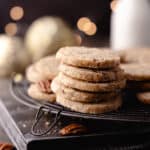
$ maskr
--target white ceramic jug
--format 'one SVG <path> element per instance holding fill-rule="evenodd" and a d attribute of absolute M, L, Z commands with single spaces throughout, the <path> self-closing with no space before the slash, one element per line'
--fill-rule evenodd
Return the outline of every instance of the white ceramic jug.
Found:
<path fill-rule="evenodd" d="M 150 0 L 119 0 L 116 9 L 112 14 L 111 27 L 111 46 L 114 50 L 118 50 L 132 48 L 145 48 L 150 47 Z"/>

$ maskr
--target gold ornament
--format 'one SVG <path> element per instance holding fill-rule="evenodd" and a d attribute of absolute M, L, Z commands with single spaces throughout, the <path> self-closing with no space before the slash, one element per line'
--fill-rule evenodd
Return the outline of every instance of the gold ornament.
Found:
<path fill-rule="evenodd" d="M 46 16 L 48 17 L 42 17 L 34 21 L 29 28 L 26 34 L 25 39 L 25 43 L 27 48 L 33 59 L 33 61 L 35 61 L 41 58 L 41 57 L 49 55 L 55 53 L 60 47 L 69 46 L 73 46 L 77 45 L 77 41 L 75 36 L 73 32 L 67 25 L 64 21 L 60 19 L 61 18 Z"/>
<path fill-rule="evenodd" d="M 16 72 L 20 72 L 22 73 L 25 69 L 26 66 L 30 63 L 30 59 L 29 55 L 27 51 L 25 51 L 23 43 L 21 39 L 17 37 L 8 36 L 1 34 L 0 37 L 0 77 L 7 77 L 11 75 L 12 73 Z"/>

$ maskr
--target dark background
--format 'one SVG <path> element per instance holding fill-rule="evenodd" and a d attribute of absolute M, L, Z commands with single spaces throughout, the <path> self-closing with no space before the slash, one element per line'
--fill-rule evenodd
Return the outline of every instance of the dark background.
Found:
<path fill-rule="evenodd" d="M 24 16 L 21 20 L 17 21 L 17 25 L 19 23 L 23 30 L 20 32 L 25 32 L 26 29 L 31 22 L 37 18 L 41 16 L 50 15 L 57 16 L 61 17 L 70 24 L 70 26 L 77 30 L 76 24 L 78 19 L 81 17 L 88 17 L 97 24 L 97 32 L 95 36 L 109 36 L 110 16 L 111 11 L 110 8 L 110 0 L 0 0 L 0 33 L 4 32 L 4 28 L 7 23 L 12 22 L 16 22 L 12 20 L 11 19 L 9 15 L 10 8 L 17 5 L 22 6 L 24 10 Z"/>

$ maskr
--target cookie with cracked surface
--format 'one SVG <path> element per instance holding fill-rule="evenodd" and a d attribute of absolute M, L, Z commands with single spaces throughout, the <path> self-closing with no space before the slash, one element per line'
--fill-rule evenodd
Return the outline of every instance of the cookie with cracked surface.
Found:
<path fill-rule="evenodd" d="M 87 103 L 84 103 L 72 101 L 68 99 L 63 98 L 62 96 L 57 94 L 56 101 L 59 104 L 74 111 L 80 112 L 83 113 L 95 114 L 99 114 L 107 112 L 114 111 L 121 107 L 122 103 L 122 100 L 120 96 L 118 96 L 111 101 L 109 101 L 98 103 L 91 104 Z"/>
<path fill-rule="evenodd" d="M 29 96 L 37 100 L 45 101 L 54 102 L 55 102 L 56 98 L 55 94 L 53 93 L 46 93 L 42 92 L 38 84 L 31 84 L 28 89 L 27 92 Z"/>
<path fill-rule="evenodd" d="M 26 79 L 30 82 L 31 82 L 35 83 L 40 81 L 44 79 L 43 75 L 39 73 L 36 69 L 34 65 L 30 65 L 26 70 Z"/>
<path fill-rule="evenodd" d="M 75 101 L 85 103 L 94 103 L 104 101 L 108 101 L 108 100 L 110 101 L 115 97 L 118 95 L 119 91 L 109 92 L 102 93 L 98 93 L 86 92 L 78 90 L 71 88 L 68 87 L 63 85 L 64 84 L 61 84 L 57 77 L 52 81 L 51 87 L 52 91 L 57 94 L 61 94 L 65 99 L 70 99 L 68 100 Z"/>
<path fill-rule="evenodd" d="M 106 82 L 111 81 L 120 80 L 124 78 L 124 71 L 118 67 L 113 69 L 106 70 L 105 68 L 105 70 L 93 69 L 82 68 L 71 66 L 65 64 L 62 64 L 59 66 L 59 70 L 65 74 L 73 78 L 85 81 L 94 82 Z"/>
<path fill-rule="evenodd" d="M 69 87 L 83 91 L 92 92 L 109 92 L 118 90 L 123 89 L 126 85 L 126 80 L 123 79 L 123 80 L 110 82 L 106 83 L 99 83 L 87 82 L 75 79 L 72 78 L 67 76 L 60 72 L 58 76 L 60 83 L 61 83 L 66 86 Z"/>
<path fill-rule="evenodd" d="M 44 80 L 51 80 L 58 74 L 58 70 L 59 62 L 55 57 L 56 56 L 49 56 L 42 58 L 42 59 L 28 67 L 26 71 L 26 76 L 28 81 L 29 80 L 30 82 L 34 82 L 34 83 Z"/>
<path fill-rule="evenodd" d="M 119 57 L 113 52 L 107 49 L 103 48 L 104 49 L 97 48 L 79 47 L 64 47 L 59 50 L 56 55 L 56 58 L 60 59 L 63 63 L 74 66 L 88 68 L 113 68 L 119 65 L 120 63 L 120 57 Z"/>
<path fill-rule="evenodd" d="M 57 60 L 55 55 L 51 56 L 48 56 L 43 58 L 36 63 L 35 66 L 39 72 L 45 74 L 43 75 L 47 76 L 47 78 L 52 80 L 58 73 L 58 67 L 60 63 L 59 60 Z"/>

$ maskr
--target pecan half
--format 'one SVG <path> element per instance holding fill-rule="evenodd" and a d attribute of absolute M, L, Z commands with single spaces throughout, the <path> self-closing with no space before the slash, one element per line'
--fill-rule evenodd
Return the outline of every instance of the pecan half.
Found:
<path fill-rule="evenodd" d="M 60 134 L 64 136 L 71 135 L 76 135 L 80 134 L 87 133 L 87 131 L 88 131 L 86 127 L 80 124 L 74 123 L 71 124 L 66 126 L 59 131 Z"/>
<path fill-rule="evenodd" d="M 1 143 L 0 146 L 0 150 L 14 150 L 14 148 L 11 144 L 7 143 Z"/>
<path fill-rule="evenodd" d="M 43 80 L 45 81 L 40 81 L 38 84 L 39 87 L 42 92 L 47 93 L 51 93 L 52 92 L 50 87 L 51 85 L 51 81 L 49 80 Z"/>

